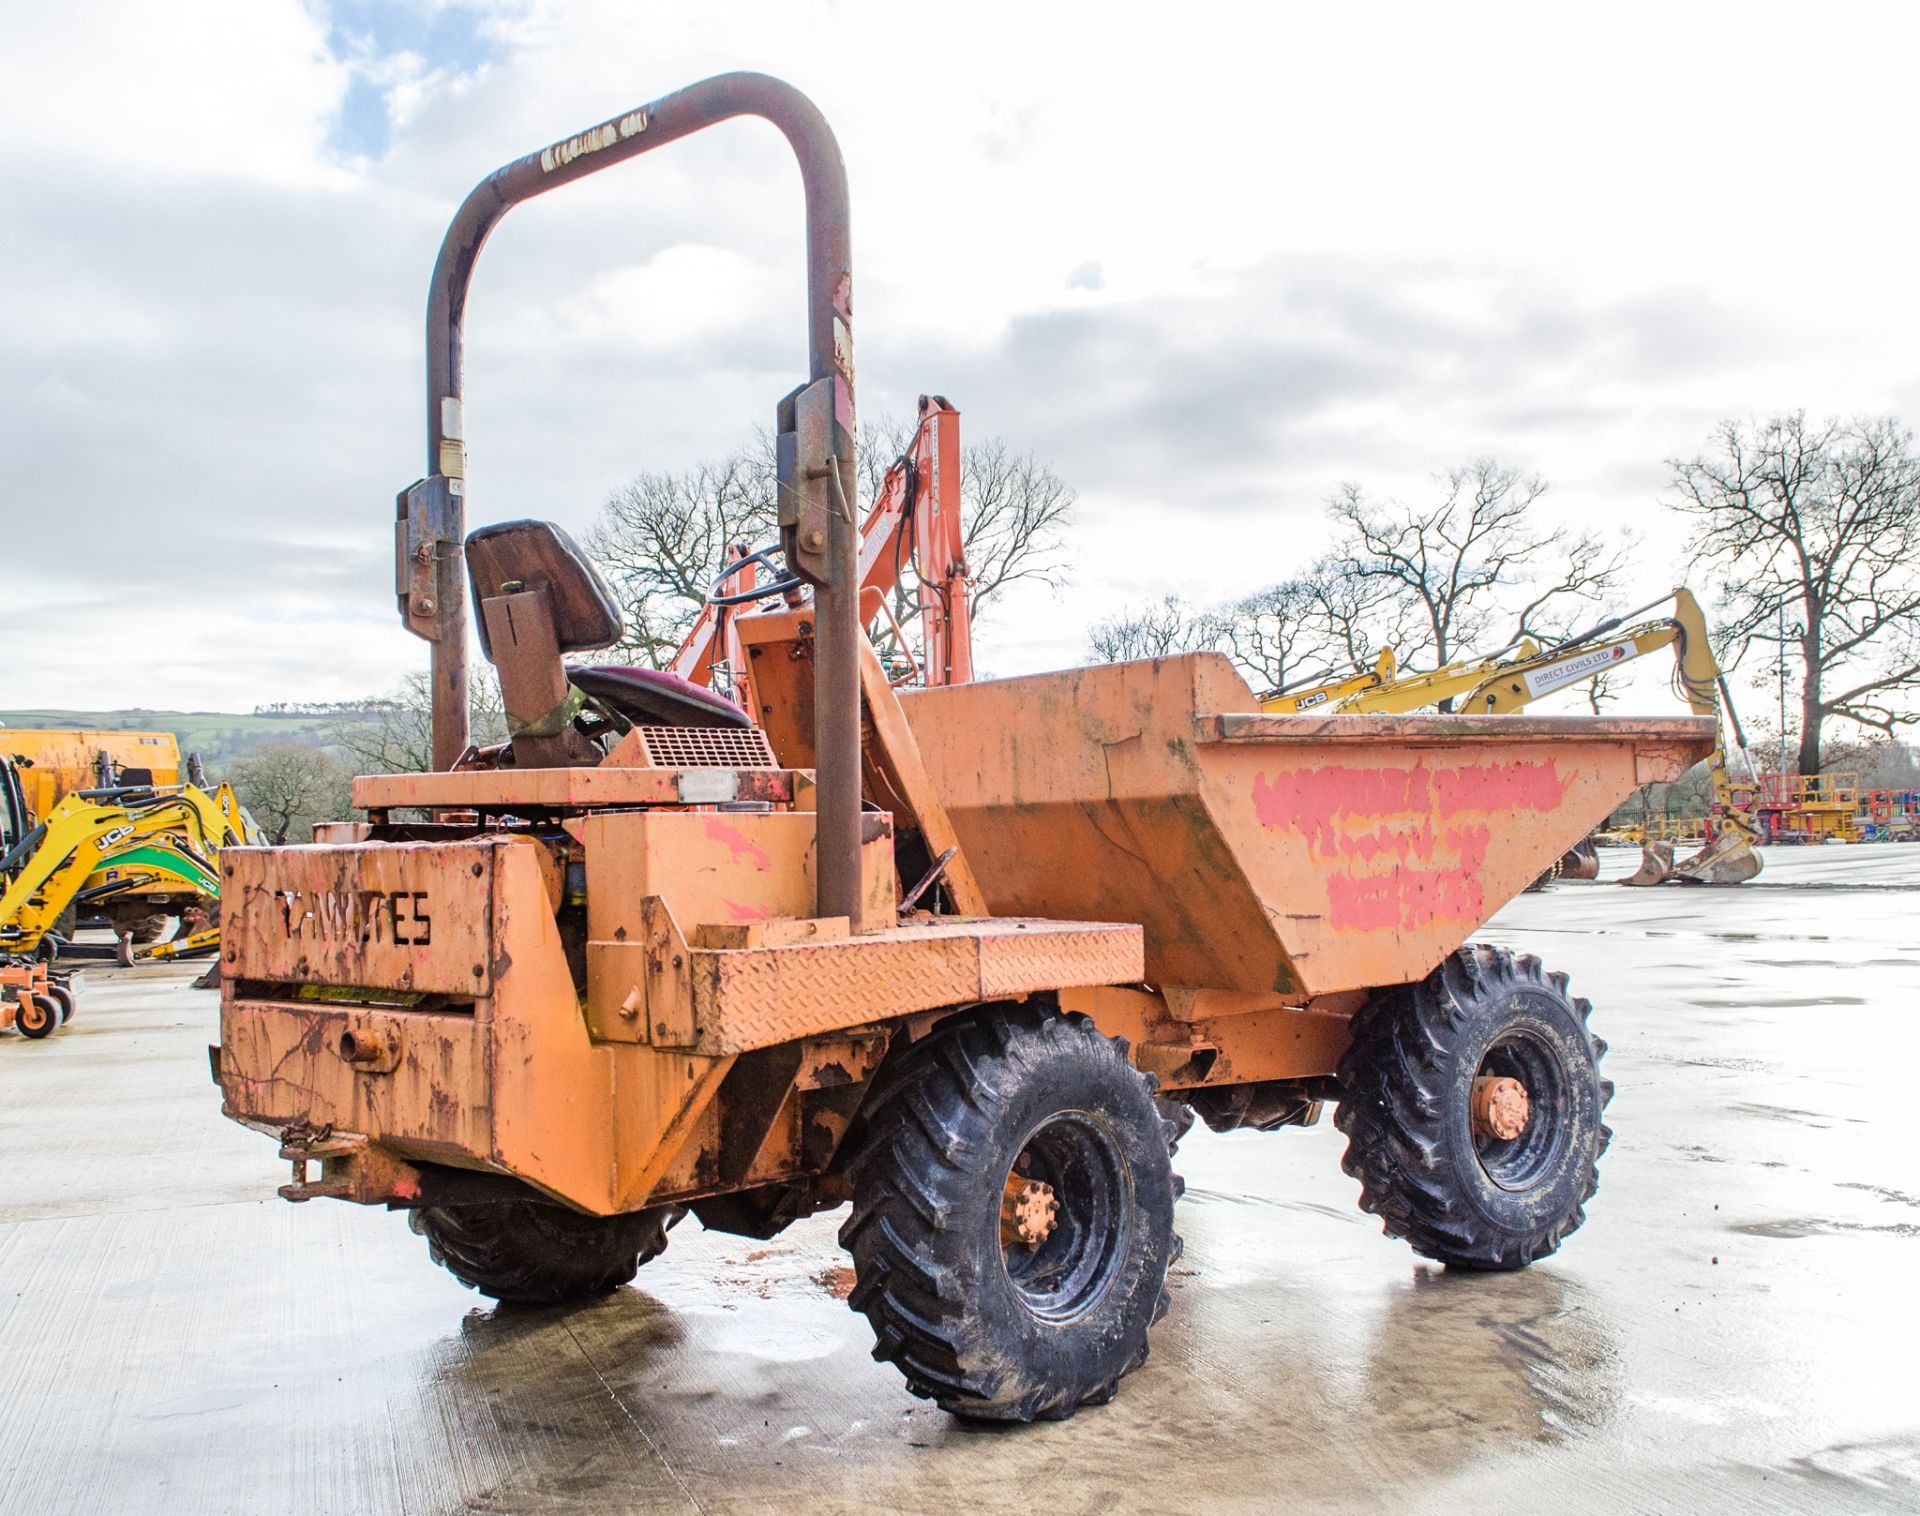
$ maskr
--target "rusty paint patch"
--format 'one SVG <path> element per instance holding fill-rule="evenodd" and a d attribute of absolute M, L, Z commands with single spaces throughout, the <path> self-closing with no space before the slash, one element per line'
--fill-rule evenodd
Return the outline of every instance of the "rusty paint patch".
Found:
<path fill-rule="evenodd" d="M 1569 784 L 1551 761 L 1518 760 L 1510 762 L 1429 770 L 1423 760 L 1407 768 L 1370 768 L 1329 765 L 1254 777 L 1252 801 L 1257 818 L 1268 828 L 1291 827 L 1301 830 L 1318 853 L 1329 856 L 1338 845 L 1340 826 L 1374 818 L 1403 817 L 1449 819 L 1462 814 L 1527 811 L 1545 814 L 1560 807 Z"/>
<path fill-rule="evenodd" d="M 1479 922 L 1486 914 L 1482 875 L 1495 817 L 1552 813 L 1562 805 L 1569 783 L 1551 761 L 1515 760 L 1510 762 L 1433 769 L 1421 760 L 1405 768 L 1328 765 L 1254 776 L 1251 804 L 1265 827 L 1298 831 L 1325 872 L 1330 926 L 1337 931 L 1423 930 L 1440 921 Z"/>

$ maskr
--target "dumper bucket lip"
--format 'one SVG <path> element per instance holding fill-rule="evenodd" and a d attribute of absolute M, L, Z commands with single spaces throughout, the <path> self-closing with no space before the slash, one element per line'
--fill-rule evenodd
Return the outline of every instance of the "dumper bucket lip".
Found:
<path fill-rule="evenodd" d="M 1716 723 L 1711 716 L 1622 717 L 1452 714 L 1414 715 L 1325 714 L 1307 715 L 1215 713 L 1196 717 L 1196 741 L 1202 744 L 1327 744 L 1386 741 L 1405 746 L 1428 741 L 1450 745 L 1473 742 L 1632 740 L 1637 744 L 1672 744 L 1701 747 L 1698 757 L 1705 757 L 1715 741 Z"/>

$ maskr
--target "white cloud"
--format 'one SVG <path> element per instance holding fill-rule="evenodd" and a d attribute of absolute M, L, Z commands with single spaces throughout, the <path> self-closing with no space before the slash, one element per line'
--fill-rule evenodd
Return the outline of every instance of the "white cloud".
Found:
<path fill-rule="evenodd" d="M 5 138 L 8 154 L 25 154 L 68 178 L 78 196 L 110 192 L 114 183 L 136 177 L 177 181 L 323 184 L 338 182 L 324 155 L 328 132 L 347 83 L 348 69 L 326 51 L 324 25 L 296 0 L 171 0 L 163 5 L 116 0 L 112 3 L 31 5 L 10 8 L 0 60 L 0 99 L 5 101 Z"/>
<path fill-rule="evenodd" d="M 424 42 L 330 52 L 328 8 L 271 0 L 25 7 L 0 54 L 0 151 L 9 165 L 10 219 L 0 230 L 0 476 L 8 482 L 24 605 L 86 607 L 72 633 L 13 655 L 12 703 L 77 706 L 336 698 L 384 686 L 425 654 L 393 621 L 386 555 L 392 496 L 421 466 L 421 309 L 437 238 L 465 190 L 495 165 L 708 72 L 763 65 L 810 91 L 840 132 L 853 183 L 863 404 L 904 414 L 921 389 L 949 394 L 971 430 L 1038 450 L 1082 489 L 1077 590 L 1017 601 L 986 627 L 985 663 L 1008 672 L 1074 658 L 1086 623 L 1161 588 L 1200 598 L 1245 590 L 1308 553 L 1321 497 L 1343 477 L 1404 493 L 1456 458 L 1488 451 L 1549 474 L 1562 511 L 1649 525 L 1648 580 L 1670 582 L 1679 538 L 1652 509 L 1665 455 L 1695 447 L 1717 415 L 1793 407 L 1920 411 L 1906 178 L 1908 67 L 1920 22 L 1908 8 L 1201 5 L 1103 16 L 1029 4 L 936 11 L 866 2 L 675 8 L 517 1 L 483 17 L 487 62 L 438 58 Z M 681 466 L 762 424 L 801 368 L 799 196 L 791 159 L 767 127 L 733 124 L 511 214 L 482 259 L 467 330 L 476 520 L 539 513 L 582 527 L 607 489 L 640 468 Z M 385 152 L 342 150 L 341 115 L 354 80 L 384 91 Z"/>

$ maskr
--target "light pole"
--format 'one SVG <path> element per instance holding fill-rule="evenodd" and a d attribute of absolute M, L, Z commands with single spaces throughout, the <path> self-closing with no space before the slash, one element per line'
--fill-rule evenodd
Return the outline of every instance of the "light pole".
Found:
<path fill-rule="evenodd" d="M 1786 770 L 1787 737 L 1786 714 L 1786 681 L 1787 663 L 1784 606 L 1783 602 L 1777 609 L 1777 674 L 1779 713 L 1779 751 L 1776 772 L 1784 777 Z"/>

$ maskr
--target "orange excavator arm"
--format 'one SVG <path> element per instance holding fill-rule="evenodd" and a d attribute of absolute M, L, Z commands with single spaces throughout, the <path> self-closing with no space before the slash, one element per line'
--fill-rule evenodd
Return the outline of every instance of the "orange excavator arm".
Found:
<path fill-rule="evenodd" d="M 973 679 L 971 608 L 962 528 L 959 412 L 941 396 L 922 396 L 915 434 L 906 451 L 887 470 L 877 497 L 861 525 L 858 549 L 862 621 L 869 626 L 882 619 L 908 643 L 893 610 L 893 594 L 908 560 L 915 566 L 921 655 L 914 672 L 929 687 L 963 683 Z M 669 666 L 673 673 L 721 692 L 751 711 L 750 670 L 736 629 L 741 616 L 751 614 L 761 555 L 735 545 L 721 579 Z M 786 592 L 797 602 L 802 587 L 796 582 Z"/>

